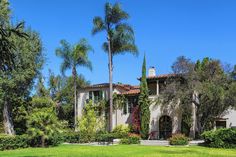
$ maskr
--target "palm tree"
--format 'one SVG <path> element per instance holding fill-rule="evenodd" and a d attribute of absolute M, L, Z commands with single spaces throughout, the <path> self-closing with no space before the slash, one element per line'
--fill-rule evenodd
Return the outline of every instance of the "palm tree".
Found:
<path fill-rule="evenodd" d="M 93 20 L 93 25 L 92 34 L 94 35 L 98 33 L 99 32 L 103 32 L 103 30 L 106 34 L 107 40 L 108 41 L 104 42 L 103 47 L 104 51 L 108 53 L 109 71 L 109 108 L 110 106 L 109 113 L 109 129 L 111 132 L 112 128 L 112 121 L 113 105 L 113 101 L 112 99 L 113 95 L 112 90 L 113 92 L 112 86 L 113 78 L 112 73 L 113 75 L 113 57 L 114 55 L 123 54 L 126 52 L 128 52 L 132 54 L 137 55 L 138 53 L 137 47 L 135 46 L 134 39 L 134 33 L 132 27 L 127 24 L 128 23 L 123 22 L 129 18 L 129 16 L 126 12 L 122 10 L 120 4 L 116 3 L 113 5 L 109 3 L 105 3 L 105 14 L 104 18 L 99 17 L 95 17 Z"/>
<path fill-rule="evenodd" d="M 91 47 L 85 39 L 81 39 L 78 43 L 74 45 L 70 45 L 67 41 L 63 40 L 61 40 L 60 45 L 61 43 L 61 47 L 57 48 L 56 51 L 56 55 L 62 58 L 63 59 L 63 63 L 61 65 L 61 71 L 64 76 L 64 72 L 69 69 L 72 69 L 72 73 L 74 84 L 74 126 L 76 130 L 77 118 L 77 85 L 76 81 L 77 77 L 77 72 L 76 68 L 79 66 L 82 66 L 90 69 L 91 71 L 92 69 L 92 65 L 89 59 L 88 58 L 88 52 L 93 51 L 92 47 Z"/>

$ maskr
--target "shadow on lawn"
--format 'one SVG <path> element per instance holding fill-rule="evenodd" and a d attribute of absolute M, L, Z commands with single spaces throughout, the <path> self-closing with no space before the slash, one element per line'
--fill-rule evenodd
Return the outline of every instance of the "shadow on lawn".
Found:
<path fill-rule="evenodd" d="M 160 153 L 167 154 L 191 154 L 189 153 L 193 154 L 197 154 L 200 152 L 198 151 L 193 150 L 189 150 L 183 149 L 185 150 L 180 150 L 182 151 L 178 150 L 174 151 L 176 150 L 159 150 Z"/>
<path fill-rule="evenodd" d="M 21 156 L 24 157 L 49 157 L 53 155 L 27 155 L 25 156 Z"/>

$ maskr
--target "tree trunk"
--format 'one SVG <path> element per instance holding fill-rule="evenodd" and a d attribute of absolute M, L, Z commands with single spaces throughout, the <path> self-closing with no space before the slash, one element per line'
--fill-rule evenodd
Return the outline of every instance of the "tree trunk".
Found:
<path fill-rule="evenodd" d="M 75 131 L 77 127 L 77 87 L 76 78 L 77 74 L 75 66 L 74 68 L 73 66 L 72 73 L 74 81 L 74 127 Z"/>
<path fill-rule="evenodd" d="M 196 130 L 197 131 L 197 136 L 199 137 L 203 131 L 203 128 L 201 123 L 201 118 L 202 116 L 201 116 L 201 113 L 199 113 L 199 111 L 197 110 L 197 115 L 196 115 L 196 118 L 197 118 L 197 129 Z M 198 108 L 197 108 L 198 109 Z"/>
<path fill-rule="evenodd" d="M 45 147 L 45 140 L 44 136 L 41 136 L 41 146 L 44 147 Z"/>
<path fill-rule="evenodd" d="M 110 39 L 109 34 L 107 38 L 108 42 L 108 51 L 109 67 L 109 130 L 111 133 L 113 126 L 112 122 L 113 123 L 112 117 L 113 113 L 113 89 L 112 84 L 113 86 L 112 82 L 112 80 L 113 82 L 112 77 L 113 70 L 112 65 L 113 67 L 112 63 L 112 59 L 111 46 Z"/>
<path fill-rule="evenodd" d="M 12 118 L 10 112 L 10 107 L 6 100 L 5 99 L 3 110 L 3 119 L 4 129 L 5 133 L 11 135 L 15 135 L 15 134 Z"/>
<path fill-rule="evenodd" d="M 116 111 L 116 127 L 118 124 L 118 117 L 117 108 Z"/>

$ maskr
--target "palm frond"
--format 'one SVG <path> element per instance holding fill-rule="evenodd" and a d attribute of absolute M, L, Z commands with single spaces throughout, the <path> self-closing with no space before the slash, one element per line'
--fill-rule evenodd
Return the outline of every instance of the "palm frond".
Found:
<path fill-rule="evenodd" d="M 103 21 L 101 17 L 95 17 L 93 20 L 93 21 L 92 35 L 94 35 L 99 32 L 103 31 L 105 28 L 104 22 Z"/>
<path fill-rule="evenodd" d="M 106 3 L 105 4 L 105 23 L 108 24 L 110 23 L 112 16 L 111 17 L 112 13 L 112 5 L 108 2 Z"/>
<path fill-rule="evenodd" d="M 109 3 L 106 3 L 105 6 L 105 23 L 108 24 L 116 24 L 122 21 L 123 20 L 128 19 L 129 17 L 128 13 L 127 13 L 121 9 L 121 7 L 120 3 L 116 3 L 113 5 Z"/>
<path fill-rule="evenodd" d="M 134 35 L 134 33 L 133 29 L 129 24 L 125 23 L 121 23 L 117 25 L 116 24 L 115 30 L 118 32 L 126 32 L 131 34 Z"/>
<path fill-rule="evenodd" d="M 129 17 L 128 13 L 127 13 L 121 9 L 121 7 L 120 3 L 115 3 L 112 8 L 111 17 L 110 23 L 111 21 L 111 23 L 116 24 L 122 21 L 123 20 L 128 19 Z"/>
<path fill-rule="evenodd" d="M 72 52 L 72 48 L 70 44 L 65 40 L 62 40 L 60 41 L 61 47 L 58 47 L 56 50 L 56 55 L 63 59 L 63 63 L 61 65 L 61 71 L 64 76 L 64 72 L 68 69 L 70 69 L 73 63 L 72 62 L 72 58 L 71 54 Z"/>
<path fill-rule="evenodd" d="M 75 46 L 73 56 L 74 61 L 75 65 L 83 66 L 89 68 L 91 71 L 92 69 L 92 64 L 88 57 L 88 53 L 91 51 L 93 51 L 92 47 L 88 43 L 86 39 L 81 39 L 77 45 Z"/>
<path fill-rule="evenodd" d="M 135 46 L 137 45 L 127 43 L 127 44 L 122 45 L 115 53 L 114 51 L 114 55 L 118 54 L 122 54 L 126 52 L 130 53 L 136 56 L 139 54 L 138 51 L 137 47 Z"/>

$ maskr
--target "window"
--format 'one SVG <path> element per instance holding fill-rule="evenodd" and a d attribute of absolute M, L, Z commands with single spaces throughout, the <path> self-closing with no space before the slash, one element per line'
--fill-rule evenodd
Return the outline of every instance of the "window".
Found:
<path fill-rule="evenodd" d="M 226 121 L 216 121 L 216 129 L 225 128 L 226 128 Z"/>
<path fill-rule="evenodd" d="M 124 107 L 123 105 L 123 114 L 127 114 L 127 109 L 128 103 L 125 103 Z"/>
<path fill-rule="evenodd" d="M 148 83 L 149 95 L 156 95 L 157 93 L 157 82 L 150 82 Z"/>
<path fill-rule="evenodd" d="M 89 91 L 89 99 L 92 100 L 93 100 L 93 102 L 97 103 L 99 101 L 104 99 L 104 91 L 99 90 L 97 91 Z"/>
<path fill-rule="evenodd" d="M 132 111 L 133 103 L 133 99 L 131 98 L 129 99 L 128 100 L 128 113 L 131 113 Z"/>
<path fill-rule="evenodd" d="M 127 98 L 127 102 L 124 106 L 123 110 L 123 114 L 132 113 L 133 106 L 134 108 L 138 103 L 138 98 L 135 96 L 128 96 Z"/>

